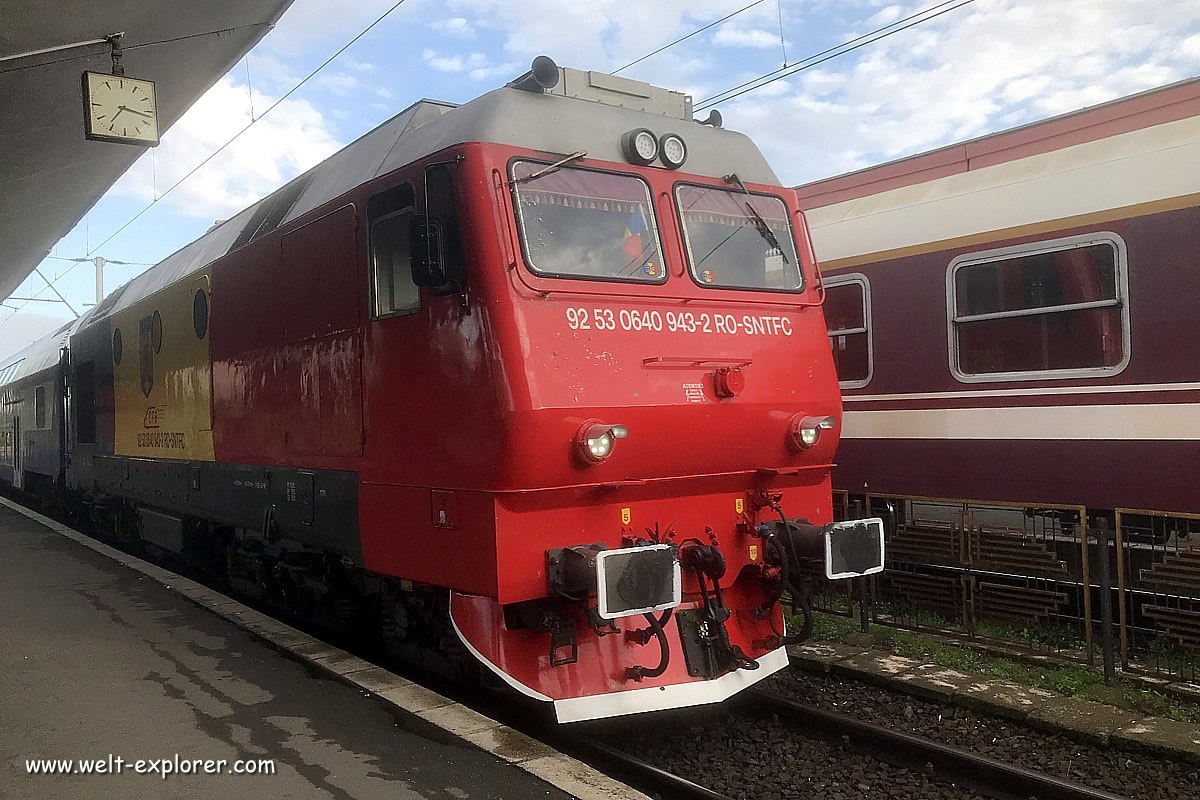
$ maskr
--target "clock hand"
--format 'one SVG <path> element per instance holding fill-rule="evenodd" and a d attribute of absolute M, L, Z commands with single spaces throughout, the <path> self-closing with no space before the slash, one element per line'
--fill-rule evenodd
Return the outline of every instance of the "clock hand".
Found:
<path fill-rule="evenodd" d="M 121 105 L 122 106 L 118 106 L 119 110 L 127 111 L 131 113 L 139 115 L 145 117 L 149 118 L 153 115 L 143 112 Z"/>
<path fill-rule="evenodd" d="M 117 113 L 113 114 L 112 118 L 109 122 L 115 122 L 116 119 L 122 111 L 128 111 L 131 110 L 123 106 L 118 106 Z"/>

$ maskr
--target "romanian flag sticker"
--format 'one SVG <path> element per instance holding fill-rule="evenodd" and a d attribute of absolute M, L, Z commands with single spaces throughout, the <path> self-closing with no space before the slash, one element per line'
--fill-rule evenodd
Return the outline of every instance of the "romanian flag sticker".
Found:
<path fill-rule="evenodd" d="M 710 284 L 715 281 L 715 277 L 714 273 L 710 270 L 704 270 L 702 273 L 702 279 L 705 283 Z"/>
<path fill-rule="evenodd" d="M 643 267 L 643 270 L 646 275 L 653 278 L 658 276 L 660 272 L 658 265 L 651 261 L 647 261 Z"/>

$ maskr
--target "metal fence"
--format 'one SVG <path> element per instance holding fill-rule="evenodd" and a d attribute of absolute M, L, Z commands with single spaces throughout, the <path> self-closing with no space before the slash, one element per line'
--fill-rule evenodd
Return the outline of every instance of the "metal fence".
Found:
<path fill-rule="evenodd" d="M 976 640 L 991 641 L 1090 664 L 1117 657 L 1117 637 L 1109 635 L 1107 653 L 1101 612 L 1107 600 L 1118 616 L 1108 630 L 1119 629 L 1120 659 L 1125 668 L 1190 680 L 1200 677 L 1200 516 L 1120 509 L 1113 512 L 1090 512 L 1082 506 L 1020 504 L 907 496 L 855 495 L 835 491 L 835 515 L 842 519 L 878 516 L 886 521 L 887 569 L 864 585 L 818 599 L 818 607 L 833 613 L 852 615 L 855 605 L 873 622 L 911 629 L 931 629 Z"/>
<path fill-rule="evenodd" d="M 1200 674 L 1200 515 L 1176 514 L 1119 508 L 1116 513 L 1116 563 L 1121 591 L 1119 609 L 1121 656 L 1123 665 L 1143 668 L 1151 672 L 1194 681 Z"/>

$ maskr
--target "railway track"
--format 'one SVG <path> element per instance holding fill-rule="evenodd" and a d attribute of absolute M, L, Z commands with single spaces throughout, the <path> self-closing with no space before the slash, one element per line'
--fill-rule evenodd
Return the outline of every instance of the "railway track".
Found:
<path fill-rule="evenodd" d="M 751 689 L 737 701 L 746 712 L 777 717 L 805 731 L 803 735 L 841 743 L 859 753 L 902 768 L 936 777 L 998 800 L 1024 800 L 1035 797 L 1039 800 L 1130 800 L 1123 796 L 1062 779 L 963 749 L 811 706 L 774 693 Z"/>
<path fill-rule="evenodd" d="M 1076 783 L 963 749 L 805 704 L 765 690 L 751 690 L 730 702 L 732 706 L 721 710 L 743 718 L 768 718 L 785 724 L 798 737 L 823 742 L 841 751 L 854 753 L 910 772 L 929 781 L 955 787 L 958 796 L 1010 800 L 1131 800 L 1124 796 Z M 696 783 L 705 777 L 691 772 L 687 778 L 638 754 L 603 742 L 620 740 L 623 724 L 619 719 L 604 723 L 602 735 L 580 735 L 569 728 L 542 728 L 535 735 L 554 746 L 649 794 L 674 800 L 733 800 L 732 796 Z M 739 792 L 738 798 L 755 796 Z"/>
<path fill-rule="evenodd" d="M 710 789 L 652 764 L 644 759 L 611 746 L 572 735 L 564 737 L 547 737 L 559 740 L 547 742 L 590 764 L 590 765 L 651 795 L 672 800 L 735 800 L 727 795 Z"/>

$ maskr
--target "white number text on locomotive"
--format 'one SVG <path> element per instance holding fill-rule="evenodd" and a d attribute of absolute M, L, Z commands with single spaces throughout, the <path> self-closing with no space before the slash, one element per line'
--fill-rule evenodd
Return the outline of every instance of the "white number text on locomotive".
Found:
<path fill-rule="evenodd" d="M 791 320 L 780 315 L 741 315 L 701 312 L 665 312 L 630 309 L 623 309 L 618 312 L 608 308 L 567 307 L 565 313 L 568 328 L 572 330 L 625 331 L 671 332 L 789 336 L 794 335 Z"/>

